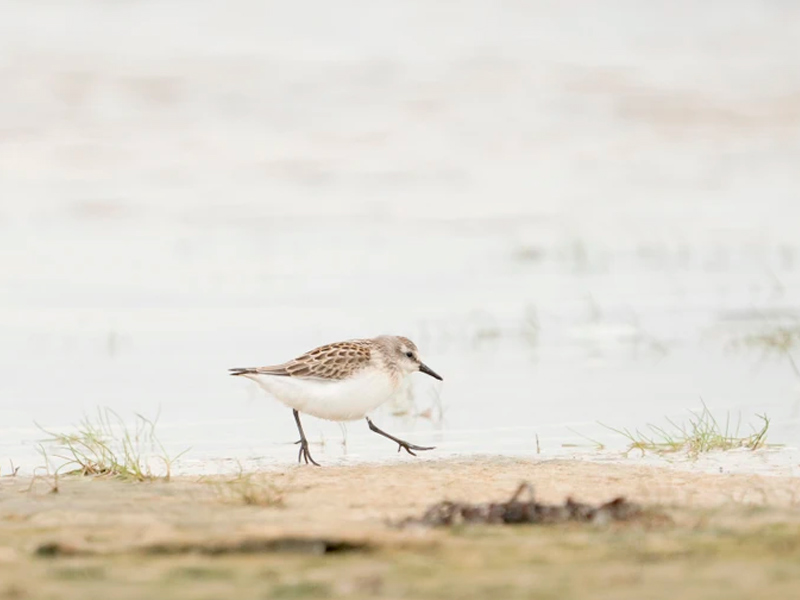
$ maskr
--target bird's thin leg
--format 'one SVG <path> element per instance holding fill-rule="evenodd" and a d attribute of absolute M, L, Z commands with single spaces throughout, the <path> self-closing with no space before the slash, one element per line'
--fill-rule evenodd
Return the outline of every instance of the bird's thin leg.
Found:
<path fill-rule="evenodd" d="M 300 435 L 300 440 L 294 443 L 300 444 L 300 448 L 298 456 L 298 462 L 301 463 L 304 459 L 306 464 L 311 463 L 317 466 L 321 466 L 311 457 L 307 440 L 304 433 L 299 416 L 299 412 L 295 409 L 293 409 L 293 413 Z"/>
<path fill-rule="evenodd" d="M 366 417 L 370 430 L 393 441 L 399 445 L 398 452 L 402 449 L 405 449 L 411 455 L 416 456 L 415 451 L 424 451 L 433 449 L 436 447 L 424 447 L 412 444 L 385 432 L 379 428 L 371 421 L 369 417 Z"/>

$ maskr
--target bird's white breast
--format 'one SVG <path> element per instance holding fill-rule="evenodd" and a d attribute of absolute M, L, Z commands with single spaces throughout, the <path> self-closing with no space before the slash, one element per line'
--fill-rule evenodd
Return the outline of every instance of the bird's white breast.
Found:
<path fill-rule="evenodd" d="M 244 375 L 255 381 L 266 391 L 284 404 L 299 411 L 319 418 L 337 421 L 348 421 L 360 419 L 389 399 L 399 388 L 402 379 L 393 377 L 382 369 L 368 367 L 348 378 L 337 380 L 256 374 Z"/>

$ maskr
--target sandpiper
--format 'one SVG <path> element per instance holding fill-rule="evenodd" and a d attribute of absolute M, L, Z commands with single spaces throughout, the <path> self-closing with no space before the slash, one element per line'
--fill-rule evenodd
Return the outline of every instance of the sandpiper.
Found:
<path fill-rule="evenodd" d="M 230 368 L 230 375 L 248 377 L 281 402 L 291 408 L 300 434 L 298 460 L 320 466 L 311 456 L 299 415 L 300 411 L 322 419 L 337 421 L 351 421 L 366 418 L 370 430 L 399 444 L 398 452 L 402 449 L 415 456 L 415 451 L 431 450 L 435 448 L 415 445 L 388 434 L 377 427 L 367 414 L 392 397 L 411 373 L 421 371 L 441 381 L 443 378 L 420 361 L 416 345 L 410 339 L 400 336 L 381 335 L 375 338 L 344 341 L 321 346 L 287 362 L 278 365 L 250 368 Z"/>

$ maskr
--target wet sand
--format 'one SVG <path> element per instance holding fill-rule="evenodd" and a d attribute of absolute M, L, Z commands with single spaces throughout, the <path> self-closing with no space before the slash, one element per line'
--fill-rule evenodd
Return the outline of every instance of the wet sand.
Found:
<path fill-rule="evenodd" d="M 53 493 L 53 478 L 0 478 L 0 598 L 126 598 L 311 597 L 468 598 L 499 594 L 506 598 L 527 597 L 626 598 L 646 597 L 745 598 L 755 593 L 790 598 L 800 583 L 800 482 L 797 478 L 732 474 L 707 475 L 660 468 L 578 462 L 483 458 L 477 459 L 316 468 L 301 467 L 222 478 L 179 478 L 169 482 L 133 483 L 104 479 L 60 477 Z M 521 481 L 531 481 L 540 500 L 557 503 L 569 496 L 581 501 L 602 502 L 621 495 L 646 506 L 646 519 L 603 526 L 576 524 L 508 527 L 472 526 L 453 529 L 395 528 L 390 522 L 421 514 L 429 505 L 444 499 L 477 502 L 507 500 Z"/>

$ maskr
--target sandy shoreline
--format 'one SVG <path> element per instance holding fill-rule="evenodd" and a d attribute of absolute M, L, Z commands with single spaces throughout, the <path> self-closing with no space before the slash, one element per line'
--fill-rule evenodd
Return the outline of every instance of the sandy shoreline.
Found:
<path fill-rule="evenodd" d="M 476 591 L 493 580 L 481 569 L 496 559 L 496 553 L 511 553 L 507 567 L 521 582 L 509 584 L 509 598 L 527 589 L 530 563 L 550 565 L 554 578 L 576 560 L 612 561 L 617 569 L 643 570 L 639 552 L 653 544 L 659 559 L 649 559 L 678 569 L 698 548 L 725 542 L 727 550 L 707 550 L 724 562 L 729 550 L 735 563 L 749 535 L 761 542 L 773 534 L 781 536 L 774 554 L 752 545 L 753 559 L 795 560 L 800 550 L 797 533 L 800 529 L 800 479 L 776 476 L 689 473 L 664 468 L 556 460 L 472 459 L 319 468 L 293 467 L 283 472 L 247 473 L 241 477 L 179 478 L 169 482 L 132 483 L 112 480 L 60 477 L 57 494 L 52 492 L 53 479 L 0 478 L 0 597 L 40 597 L 57 588 L 57 597 L 91 597 L 135 573 L 144 578 L 143 589 L 169 597 L 197 597 L 188 591 L 211 571 L 218 591 L 247 580 L 254 590 L 280 590 L 289 584 L 292 597 L 370 596 L 371 586 L 392 590 L 390 597 L 414 597 L 436 580 L 440 597 L 456 597 L 473 574 Z M 533 483 L 539 500 L 559 503 L 569 496 L 585 502 L 603 502 L 621 495 L 667 515 L 659 525 L 508 527 L 480 527 L 463 531 L 392 528 L 388 522 L 421 514 L 429 505 L 444 499 L 478 502 L 506 500 L 521 481 Z M 476 571 L 455 582 L 445 564 L 475 561 Z M 415 575 L 419 560 L 441 560 L 442 569 Z M 282 569 L 264 580 L 252 570 L 276 562 Z M 624 598 L 639 585 L 633 580 L 613 588 Z M 538 583 L 560 589 L 566 584 L 560 579 L 550 581 L 547 568 Z M 590 588 L 568 588 L 579 597 L 593 597 Z M 188 587 L 179 592 L 170 588 L 175 579 L 184 579 Z M 343 548 L 359 551 L 333 557 L 324 552 Z M 800 582 L 800 569 L 791 568 L 786 580 Z M 342 561 L 342 571 L 330 571 L 331 561 Z M 68 589 L 60 585 L 64 577 L 74 579 Z M 780 598 L 783 587 L 769 588 Z M 730 535 L 738 536 L 735 546 L 728 544 Z M 760 568 L 755 562 L 750 576 Z"/>

